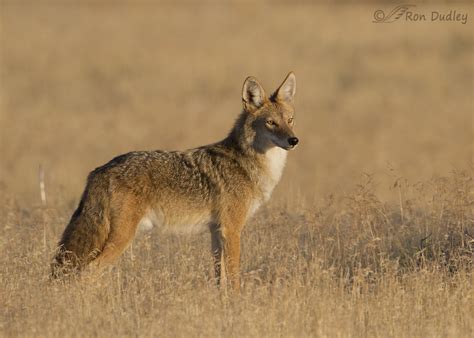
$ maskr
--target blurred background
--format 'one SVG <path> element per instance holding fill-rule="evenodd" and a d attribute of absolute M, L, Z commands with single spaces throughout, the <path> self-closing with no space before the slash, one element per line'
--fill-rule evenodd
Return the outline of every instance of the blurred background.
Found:
<path fill-rule="evenodd" d="M 40 203 L 38 179 L 39 165 L 44 168 L 46 188 L 49 199 L 60 198 L 75 203 L 79 198 L 88 172 L 119 154 L 133 150 L 192 148 L 224 138 L 241 110 L 241 87 L 246 75 L 256 75 L 268 93 L 273 91 L 291 69 L 297 75 L 296 126 L 301 145 L 290 154 L 286 171 L 275 196 L 275 200 L 296 197 L 311 201 L 350 189 L 364 173 L 372 174 L 380 195 L 389 200 L 397 196 L 389 188 L 399 176 L 417 182 L 468 167 L 473 159 L 473 22 L 406 22 L 378 24 L 372 22 L 375 9 L 392 10 L 394 3 L 276 3 L 161 2 L 145 1 L 2 1 L 0 15 L 0 192 L 9 194 L 26 204 Z M 474 13 L 470 3 L 417 4 L 417 10 L 428 13 L 432 10 Z"/>

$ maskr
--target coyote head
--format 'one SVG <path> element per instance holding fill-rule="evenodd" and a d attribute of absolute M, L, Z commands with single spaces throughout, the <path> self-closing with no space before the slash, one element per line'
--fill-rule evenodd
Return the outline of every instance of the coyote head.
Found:
<path fill-rule="evenodd" d="M 296 79 L 294 73 L 290 72 L 276 91 L 269 97 L 266 96 L 263 88 L 254 77 L 249 77 L 244 81 L 242 92 L 243 107 L 244 111 L 241 117 L 243 130 L 240 131 L 245 135 L 245 141 L 258 152 L 263 152 L 275 146 L 288 150 L 292 149 L 297 145 L 299 141 L 294 132 L 294 110 L 293 103 L 296 90 Z"/>

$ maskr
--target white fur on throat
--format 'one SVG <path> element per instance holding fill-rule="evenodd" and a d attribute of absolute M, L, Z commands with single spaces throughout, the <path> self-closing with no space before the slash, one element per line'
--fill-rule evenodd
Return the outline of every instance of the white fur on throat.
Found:
<path fill-rule="evenodd" d="M 270 197 L 273 190 L 279 181 L 282 175 L 283 170 L 286 163 L 287 151 L 279 147 L 273 147 L 267 151 L 265 155 L 266 161 L 266 168 L 267 172 L 263 174 L 260 180 L 260 188 L 262 193 L 262 197 L 254 199 L 251 204 L 249 212 L 249 216 L 251 216 L 255 213 L 262 203 L 268 201 Z"/>
<path fill-rule="evenodd" d="M 267 162 L 267 168 L 269 177 L 263 184 L 262 189 L 264 193 L 265 201 L 269 199 L 272 192 L 274 188 L 281 178 L 282 174 L 286 161 L 288 151 L 283 149 L 279 147 L 274 147 L 269 150 L 265 154 Z"/>

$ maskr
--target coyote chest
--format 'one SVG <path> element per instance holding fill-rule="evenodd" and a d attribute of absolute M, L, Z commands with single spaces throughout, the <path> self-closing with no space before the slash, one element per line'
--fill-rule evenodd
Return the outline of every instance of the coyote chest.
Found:
<path fill-rule="evenodd" d="M 274 147 L 267 151 L 265 155 L 265 173 L 261 177 L 259 181 L 259 189 L 262 195 L 257 197 L 252 201 L 249 212 L 249 217 L 253 215 L 257 211 L 261 204 L 269 200 L 270 197 L 273 190 L 279 181 L 282 175 L 283 170 L 286 162 L 287 153 L 288 152 L 278 147 Z"/>

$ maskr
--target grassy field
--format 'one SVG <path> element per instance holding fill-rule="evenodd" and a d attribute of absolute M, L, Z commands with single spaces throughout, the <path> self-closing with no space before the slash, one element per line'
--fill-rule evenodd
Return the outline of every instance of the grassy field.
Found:
<path fill-rule="evenodd" d="M 474 29 L 471 17 L 465 26 L 458 22 L 416 22 L 372 23 L 375 9 L 391 10 L 391 4 L 337 5 L 193 4 L 131 2 L 114 5 L 109 1 L 0 1 L 0 336 L 221 336 L 289 336 L 472 337 L 474 333 L 473 260 L 474 253 L 473 156 Z M 296 131 L 302 143 L 290 154 L 283 178 L 271 201 L 246 225 L 242 241 L 242 294 L 234 299 L 214 286 L 208 233 L 192 237 L 162 233 L 159 228 L 139 235 L 118 263 L 98 277 L 87 276 L 64 285 L 48 281 L 49 264 L 60 234 L 76 206 L 88 172 L 120 153 L 141 149 L 184 149 L 223 139 L 241 108 L 240 89 L 246 75 L 255 75 L 269 92 L 275 88 L 289 70 L 294 70 L 298 81 Z M 417 4 L 419 12 L 459 10 L 474 15 L 472 4 Z M 43 167 L 47 203 L 40 201 L 39 166 Z"/>

